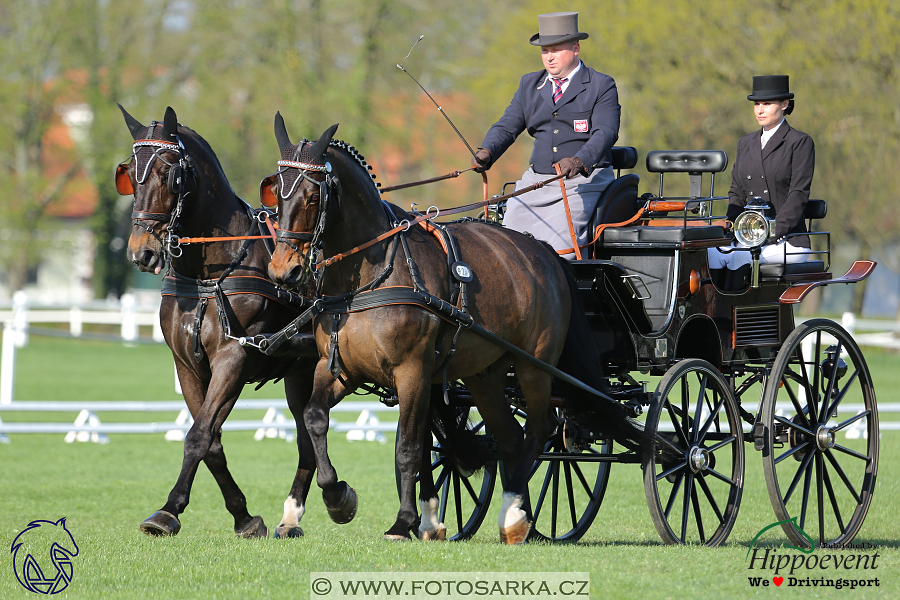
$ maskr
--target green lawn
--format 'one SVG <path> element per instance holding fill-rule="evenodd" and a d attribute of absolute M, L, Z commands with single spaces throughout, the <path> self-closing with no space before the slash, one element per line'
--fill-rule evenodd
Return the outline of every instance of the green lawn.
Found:
<path fill-rule="evenodd" d="M 352 524 L 337 526 L 328 519 L 317 488 L 312 491 L 303 525 L 307 536 L 293 540 L 240 540 L 233 537 L 231 520 L 211 476 L 202 466 L 195 481 L 191 503 L 182 517 L 183 530 L 176 538 L 152 539 L 138 532 L 138 523 L 162 505 L 180 467 L 182 447 L 157 435 L 112 435 L 110 444 L 64 443 L 61 435 L 11 435 L 11 444 L 0 444 L 0 544 L 6 548 L 30 520 L 67 518 L 68 526 L 80 548 L 71 585 L 60 597 L 83 598 L 309 598 L 310 571 L 589 571 L 592 598 L 741 598 L 783 593 L 795 597 L 900 598 L 900 530 L 896 516 L 900 507 L 900 432 L 887 432 L 882 436 L 879 476 L 872 508 L 856 542 L 878 545 L 879 561 L 877 571 L 840 573 L 844 577 L 878 576 L 881 587 L 852 590 L 824 588 L 751 588 L 747 577 L 767 572 L 748 570 L 747 547 L 758 531 L 775 520 L 765 488 L 760 457 L 748 446 L 745 488 L 738 520 L 726 546 L 719 548 L 662 546 L 648 514 L 638 465 L 614 466 L 605 500 L 589 533 L 576 545 L 500 546 L 495 513 L 489 514 L 475 539 L 466 543 L 386 543 L 380 535 L 393 521 L 397 509 L 392 443 L 347 442 L 342 435 L 332 434 L 328 446 L 340 475 L 359 491 L 360 509 Z M 125 347 L 119 344 L 67 341 L 36 337 L 18 356 L 16 400 L 140 400 L 173 399 L 171 358 L 165 346 Z M 279 440 L 252 441 L 253 432 L 228 432 L 223 436 L 230 467 L 246 495 L 252 514 L 261 514 L 271 529 L 277 524 L 296 464 L 296 447 Z M 880 402 L 900 402 L 900 357 L 866 350 Z M 16 581 L 9 558 L 0 565 L 0 599 L 29 597 Z M 280 397 L 279 386 L 268 386 L 245 397 Z M 25 420 L 22 414 L 2 413 L 4 420 Z M 146 420 L 174 419 L 174 415 L 155 413 Z M 499 485 L 491 507 L 499 507 Z M 773 529 L 771 543 L 782 541 Z"/>

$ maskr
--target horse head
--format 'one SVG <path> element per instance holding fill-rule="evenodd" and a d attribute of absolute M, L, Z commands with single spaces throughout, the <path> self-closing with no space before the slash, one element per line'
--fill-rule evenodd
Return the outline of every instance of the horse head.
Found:
<path fill-rule="evenodd" d="M 296 145 L 291 143 L 282 118 L 279 112 L 275 119 L 275 133 L 283 159 L 278 161 L 279 170 L 262 181 L 260 185 L 260 196 L 263 206 L 278 207 L 279 229 L 276 234 L 278 242 L 269 267 L 269 276 L 279 283 L 294 288 L 304 285 L 309 279 L 316 256 L 320 251 L 329 201 L 335 185 L 331 172 L 333 166 L 325 159 L 328 149 L 338 125 L 331 125 L 314 144 L 305 139 Z"/>
<path fill-rule="evenodd" d="M 178 257 L 180 253 L 174 229 L 183 198 L 196 187 L 191 159 L 186 152 L 179 135 L 177 116 L 171 107 L 167 108 L 163 123 L 154 121 L 148 126 L 144 126 L 119 105 L 134 140 L 133 152 L 130 162 L 119 164 L 115 175 L 116 189 L 122 195 L 134 195 L 134 203 L 132 215 L 133 228 L 127 244 L 126 257 L 141 270 L 158 274 L 165 265 L 168 257 Z"/>

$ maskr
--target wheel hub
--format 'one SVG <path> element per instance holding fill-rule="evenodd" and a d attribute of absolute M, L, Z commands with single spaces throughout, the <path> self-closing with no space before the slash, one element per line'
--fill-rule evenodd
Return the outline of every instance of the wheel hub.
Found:
<path fill-rule="evenodd" d="M 836 443 L 836 438 L 834 430 L 822 424 L 818 429 L 816 433 L 816 444 L 821 452 L 834 447 Z"/>
<path fill-rule="evenodd" d="M 689 467 L 693 473 L 698 473 L 707 469 L 710 465 L 710 454 L 707 449 L 696 446 L 693 446 L 688 453 L 687 460 Z"/>

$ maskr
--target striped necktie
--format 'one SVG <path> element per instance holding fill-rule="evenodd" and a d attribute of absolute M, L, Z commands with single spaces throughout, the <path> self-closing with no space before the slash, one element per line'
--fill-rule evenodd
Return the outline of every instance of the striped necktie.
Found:
<path fill-rule="evenodd" d="M 552 80 L 554 83 L 554 91 L 552 96 L 554 104 L 556 104 L 563 93 L 562 86 L 564 83 L 568 81 L 568 78 L 564 78 L 560 79 L 553 78 Z"/>

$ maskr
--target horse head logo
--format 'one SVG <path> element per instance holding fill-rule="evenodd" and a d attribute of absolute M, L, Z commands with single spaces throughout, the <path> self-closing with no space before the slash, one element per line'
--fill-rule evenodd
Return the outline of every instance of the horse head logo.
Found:
<path fill-rule="evenodd" d="M 11 549 L 15 574 L 20 584 L 31 592 L 43 594 L 56 594 L 65 589 L 71 581 L 73 574 L 73 558 L 78 555 L 79 549 L 70 532 L 66 528 L 65 517 L 55 522 L 43 520 L 32 521 L 14 540 Z"/>

